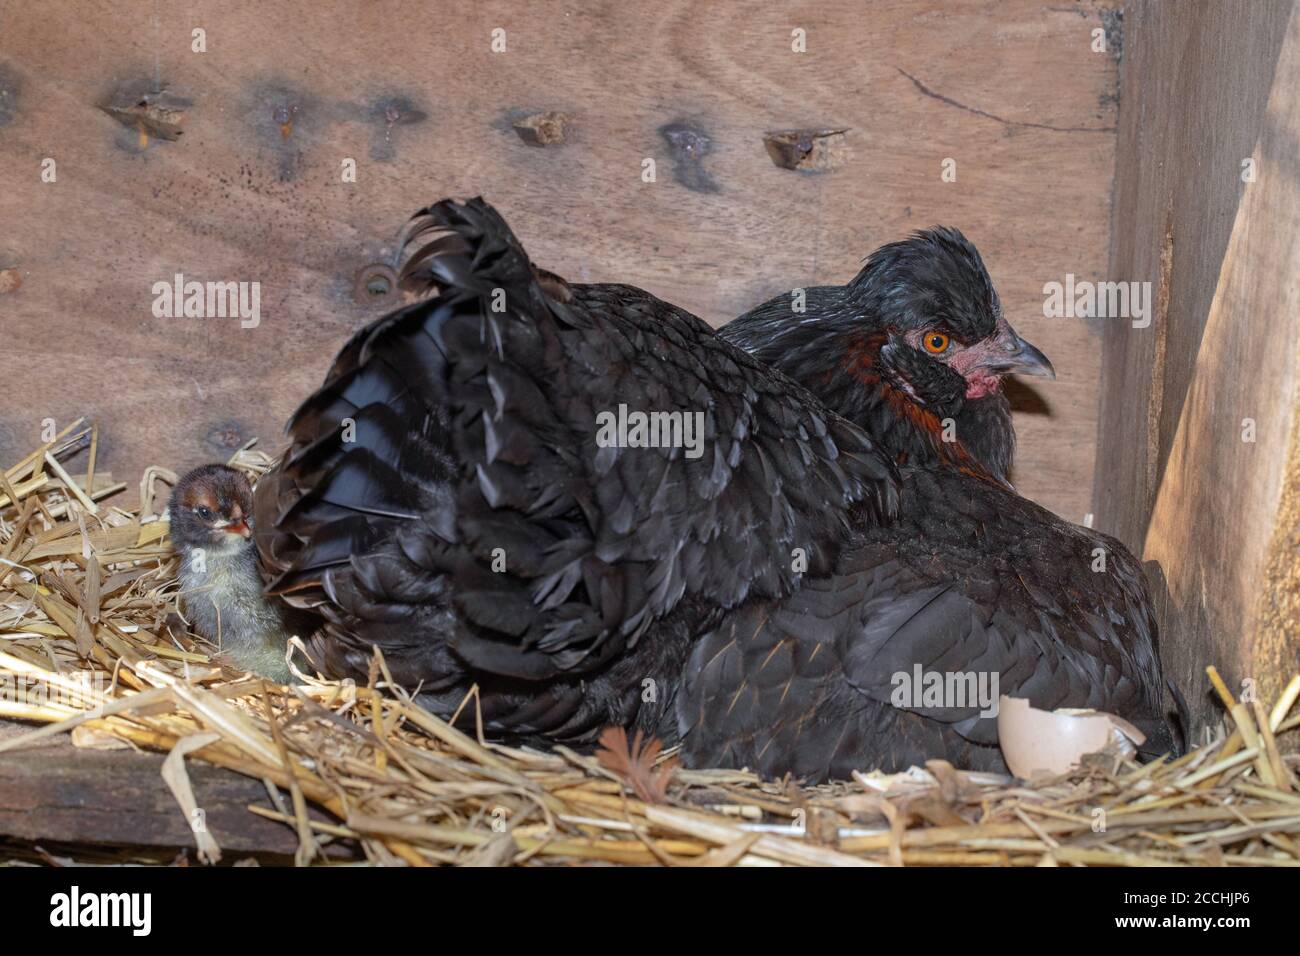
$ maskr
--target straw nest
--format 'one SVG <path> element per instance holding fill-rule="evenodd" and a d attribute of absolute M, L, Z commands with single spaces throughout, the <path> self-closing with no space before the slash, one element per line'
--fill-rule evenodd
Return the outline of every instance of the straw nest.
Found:
<path fill-rule="evenodd" d="M 1100 755 L 1069 776 L 1031 783 L 955 770 L 940 760 L 901 774 L 860 773 L 851 782 L 810 788 L 731 770 L 685 770 L 657 746 L 608 731 L 602 748 L 590 756 L 563 749 L 543 753 L 500 746 L 461 732 L 420 707 L 376 658 L 366 687 L 301 674 L 294 686 L 280 687 L 223 669 L 209 646 L 175 622 L 176 565 L 161 512 L 171 473 L 153 467 L 143 475 L 138 511 L 105 503 L 126 486 L 95 470 L 96 430 L 79 422 L 0 475 L 0 716 L 45 724 L 0 745 L 10 751 L 41 735 L 71 733 L 74 743 L 92 745 L 108 736 L 141 748 L 174 753 L 163 770 L 182 814 L 195 810 L 183 757 L 211 762 L 268 783 L 274 809 L 252 805 L 249 811 L 281 820 L 298 835 L 297 863 L 323 862 L 323 843 L 348 843 L 363 858 L 379 863 L 762 865 L 1300 865 L 1300 799 L 1295 756 L 1280 754 L 1277 739 L 1300 724 L 1290 712 L 1300 690 L 1298 675 L 1272 707 L 1235 701 L 1211 668 L 1233 730 L 1175 761 L 1141 766 Z M 246 447 L 230 463 L 255 475 L 267 470 L 270 458 Z M 200 859 L 219 860 L 221 849 L 211 833 L 195 834 Z M 83 474 L 71 475 L 62 463 L 88 450 Z"/>

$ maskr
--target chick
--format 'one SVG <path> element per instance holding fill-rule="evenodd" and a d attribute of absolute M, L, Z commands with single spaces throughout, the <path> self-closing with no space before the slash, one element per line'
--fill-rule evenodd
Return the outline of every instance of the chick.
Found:
<path fill-rule="evenodd" d="M 256 550 L 252 540 L 252 488 L 243 473 L 223 465 L 209 464 L 188 472 L 174 488 L 170 501 L 170 518 L 173 547 L 182 558 L 179 576 L 182 585 L 180 607 L 193 630 L 220 646 L 223 658 L 235 666 L 283 683 L 291 676 L 284 659 L 286 641 L 290 631 L 284 604 L 264 594 Z"/>

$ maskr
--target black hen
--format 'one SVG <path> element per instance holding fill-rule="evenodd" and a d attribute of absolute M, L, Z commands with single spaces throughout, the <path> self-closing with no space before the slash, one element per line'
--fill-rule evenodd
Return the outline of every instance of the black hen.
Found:
<path fill-rule="evenodd" d="M 364 676 L 374 644 L 382 650 L 397 682 L 420 689 L 427 704 L 447 714 L 476 683 L 488 732 L 514 738 L 588 742 L 606 725 L 638 726 L 674 738 L 674 699 L 692 643 L 737 608 L 789 596 L 805 573 L 828 574 L 845 542 L 898 509 L 895 469 L 860 429 L 828 413 L 809 393 L 722 340 L 698 319 L 630 286 L 569 286 L 535 271 L 503 220 L 481 200 L 433 205 L 414 220 L 407 239 L 442 233 L 408 259 L 405 275 L 437 285 L 438 294 L 393 313 L 361 331 L 342 349 L 323 387 L 303 404 L 288 424 L 293 446 L 257 487 L 255 534 L 263 562 L 275 575 L 270 591 L 322 618 L 312 648 L 327 673 Z M 701 456 L 678 447 L 620 447 L 598 443 L 598 416 L 620 408 L 702 417 Z"/>
<path fill-rule="evenodd" d="M 831 575 L 807 581 L 795 595 L 746 608 L 694 648 L 680 709 L 687 759 L 697 764 L 747 765 L 768 773 L 787 771 L 818 779 L 843 775 L 864 763 L 899 768 L 936 756 L 976 769 L 1005 769 L 996 744 L 996 722 L 975 706 L 894 706 L 919 664 L 925 674 L 997 676 L 1000 693 L 1027 698 L 1038 708 L 1091 707 L 1125 716 L 1147 733 L 1146 753 L 1178 752 L 1180 744 L 1164 713 L 1155 620 L 1139 564 L 1115 538 L 1067 523 L 1013 491 L 1006 480 L 1015 446 L 1009 411 L 998 385 L 1006 372 L 1052 373 L 1046 358 L 1011 331 L 977 251 L 958 232 L 942 228 L 878 250 L 849 286 L 808 289 L 806 312 L 793 312 L 791 296 L 774 299 L 724 328 L 722 335 L 800 381 L 839 413 L 862 425 L 899 465 L 903 486 L 901 519 L 890 527 L 866 527 Z"/>
<path fill-rule="evenodd" d="M 807 288 L 801 300 L 792 293 L 771 299 L 720 329 L 721 336 L 803 384 L 843 417 L 865 425 L 897 455 L 919 464 L 969 452 L 993 476 L 1008 479 L 1016 445 L 1010 408 L 1000 386 L 1007 372 L 1056 377 L 1051 363 L 1038 349 L 1021 339 L 1006 321 L 993 283 L 976 248 L 956 229 L 939 227 L 877 249 L 849 285 Z M 934 448 L 933 429 L 915 429 L 919 408 L 941 420 L 951 418 L 949 434 L 959 438 L 960 448 Z"/>

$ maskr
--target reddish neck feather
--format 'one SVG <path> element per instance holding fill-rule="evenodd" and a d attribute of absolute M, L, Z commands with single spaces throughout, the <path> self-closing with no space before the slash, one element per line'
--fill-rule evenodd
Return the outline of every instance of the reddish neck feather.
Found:
<path fill-rule="evenodd" d="M 912 397 L 882 379 L 877 368 L 878 353 L 887 338 L 883 333 L 857 338 L 846 351 L 843 367 L 862 382 L 865 387 L 872 390 L 879 389 L 885 400 L 898 416 L 911 424 L 926 437 L 938 457 L 948 465 L 969 476 L 985 480 L 1003 487 L 1008 487 L 1007 483 L 990 472 L 964 447 L 960 440 L 945 441 L 943 423 L 935 413 L 921 405 Z M 967 398 L 980 398 L 1000 388 L 1001 378 L 981 376 L 975 379 L 968 379 Z"/>

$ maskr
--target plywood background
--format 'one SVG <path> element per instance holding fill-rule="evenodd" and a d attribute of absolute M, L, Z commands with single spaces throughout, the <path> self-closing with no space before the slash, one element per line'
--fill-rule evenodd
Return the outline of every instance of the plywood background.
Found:
<path fill-rule="evenodd" d="M 1205 678 L 1205 666 L 1214 663 L 1237 695 L 1248 679 L 1270 703 L 1300 664 L 1300 220 L 1300 17 L 1291 0 L 1239 0 L 1192 4 L 1141 2 L 1127 8 L 1111 272 L 1115 279 L 1149 281 L 1157 288 L 1157 316 L 1147 330 L 1117 321 L 1106 326 L 1096 501 L 1097 522 L 1157 566 L 1165 666 L 1185 690 L 1201 728 L 1223 716 Z M 1242 181 L 1242 162 L 1254 162 L 1254 182 Z M 1245 419 L 1254 422 L 1253 441 L 1243 441 Z"/>
<path fill-rule="evenodd" d="M 7 5 L 0 30 L 0 263 L 10 273 L 1 293 L 3 380 L 0 384 L 0 461 L 14 461 L 36 444 L 41 420 L 91 416 L 102 423 L 101 462 L 130 483 L 147 463 L 179 468 L 225 456 L 251 435 L 276 452 L 282 423 L 350 332 L 382 310 L 353 301 L 356 270 L 382 256 L 400 223 L 417 207 L 445 195 L 483 194 L 504 212 L 539 263 L 573 279 L 632 281 L 718 323 L 791 286 L 848 279 L 871 248 L 937 222 L 960 226 L 982 249 L 1013 323 L 1055 361 L 1060 381 L 1018 387 L 1021 490 L 1077 521 L 1091 508 L 1099 370 L 1099 331 L 1080 320 L 1042 318 L 1043 284 L 1066 276 L 1101 279 L 1107 264 L 1121 22 L 1107 2 L 996 2 L 630 3 L 60 2 Z M 244 331 L 234 319 L 154 319 L 150 286 L 179 272 L 198 281 L 260 281 L 262 326 Z M 767 155 L 761 137 L 773 129 L 847 127 L 843 164 L 822 174 L 779 169 Z M 561 110 L 572 118 L 573 134 L 564 146 L 528 147 L 511 129 L 511 119 L 535 110 Z M 147 137 L 123 113 L 144 99 L 176 109 L 176 138 Z M 673 146 L 663 128 L 683 124 L 694 147 Z M 658 182 L 639 181 L 644 157 L 659 161 Z M 358 161 L 358 183 L 340 182 L 343 159 Z M 807 54 L 790 51 L 793 28 L 807 30 Z M 57 161 L 57 183 L 40 182 L 42 159 Z M 490 52 L 490 31 L 506 29 L 506 53 Z M 957 160 L 957 182 L 940 182 L 940 162 Z M 206 31 L 207 53 L 191 52 L 192 29 Z M 1112 41 L 1104 54 L 1090 48 L 1097 27 Z"/>

